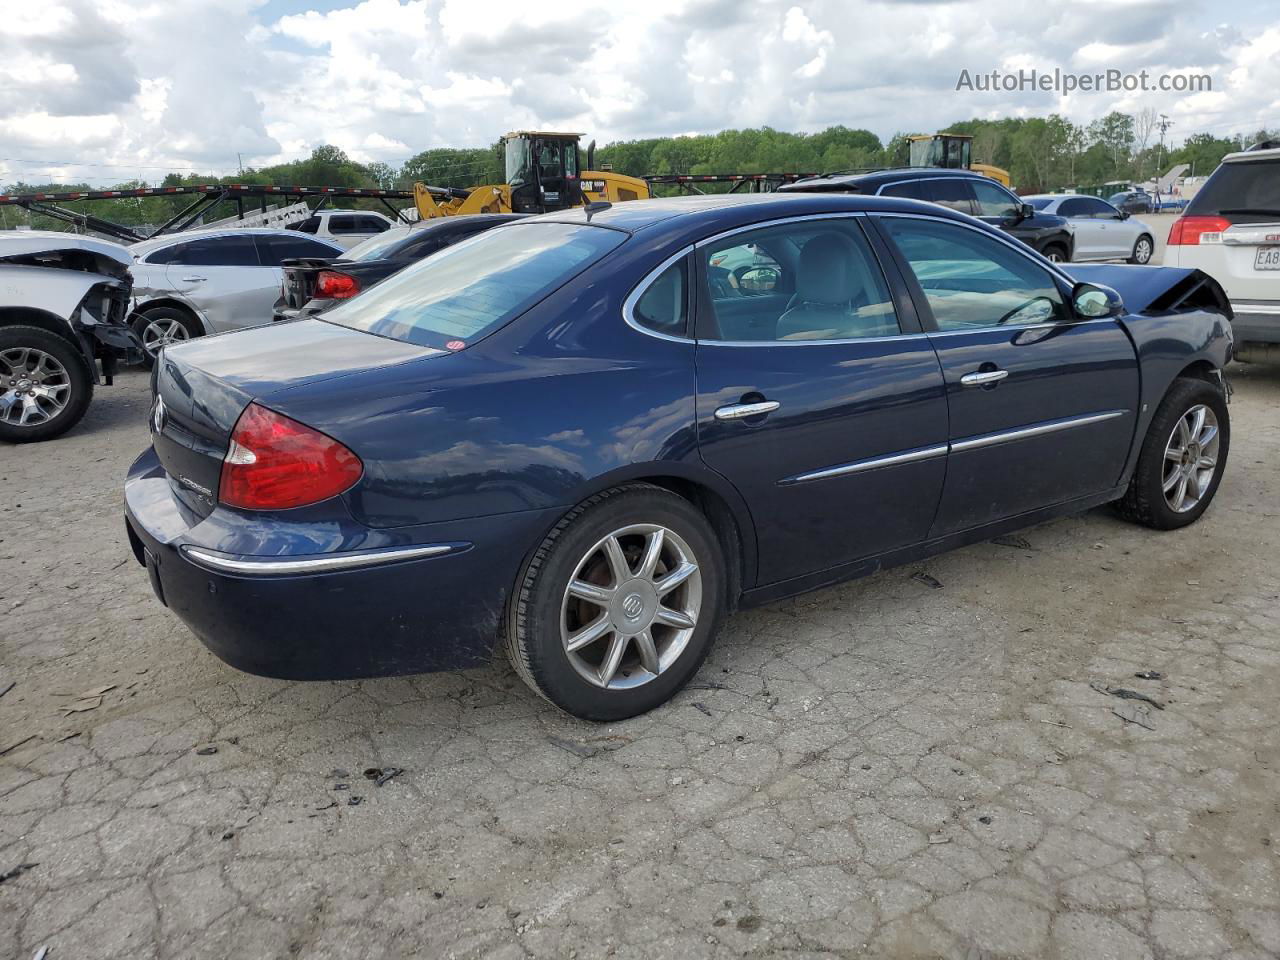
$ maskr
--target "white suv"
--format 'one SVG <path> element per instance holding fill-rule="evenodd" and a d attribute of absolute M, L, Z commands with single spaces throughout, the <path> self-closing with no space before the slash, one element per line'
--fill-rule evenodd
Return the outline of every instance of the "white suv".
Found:
<path fill-rule="evenodd" d="M 344 249 L 350 249 L 365 240 L 388 229 L 396 223 L 380 213 L 369 211 L 354 211 L 327 209 L 315 211 L 310 217 L 296 224 L 290 224 L 291 228 L 310 234 L 336 244 Z"/>
<path fill-rule="evenodd" d="M 1188 205 L 1184 215 L 1172 224 L 1164 261 L 1166 265 L 1199 268 L 1216 279 L 1228 293 L 1235 316 L 1233 323 L 1237 355 L 1244 344 L 1280 344 L 1280 141 L 1268 141 L 1241 152 L 1229 154 Z"/>

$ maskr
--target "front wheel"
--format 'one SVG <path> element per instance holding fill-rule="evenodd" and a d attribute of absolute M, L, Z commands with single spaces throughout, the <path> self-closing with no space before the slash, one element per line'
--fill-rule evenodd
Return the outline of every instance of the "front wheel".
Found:
<path fill-rule="evenodd" d="M 653 485 L 636 485 L 608 490 L 583 502 L 558 523 L 526 564 L 510 604 L 507 628 L 508 652 L 518 674 L 537 692 L 562 709 L 584 719 L 611 721 L 639 715 L 667 701 L 695 674 L 708 653 L 724 608 L 723 562 L 715 534 L 702 514 L 684 499 Z"/>
<path fill-rule="evenodd" d="M 1152 257 L 1154 248 L 1153 242 L 1151 237 L 1144 234 L 1136 240 L 1133 250 L 1128 262 L 1132 264 L 1144 265 L 1149 263 Z"/>
<path fill-rule="evenodd" d="M 1123 517 L 1155 529 L 1168 530 L 1188 526 L 1203 514 L 1217 491 L 1227 459 L 1230 441 L 1230 423 L 1228 409 L 1222 391 L 1210 383 L 1198 379 L 1178 378 L 1168 392 L 1151 420 L 1130 485 L 1117 507 Z"/>
<path fill-rule="evenodd" d="M 1055 263 L 1068 262 L 1069 258 L 1066 247 L 1056 243 L 1053 243 L 1046 246 L 1043 251 L 1043 255 L 1050 261 Z"/>
<path fill-rule="evenodd" d="M 0 440 L 17 443 L 47 440 L 65 433 L 83 417 L 92 398 L 93 382 L 83 355 L 70 341 L 43 329 L 24 325 L 0 327 Z"/>

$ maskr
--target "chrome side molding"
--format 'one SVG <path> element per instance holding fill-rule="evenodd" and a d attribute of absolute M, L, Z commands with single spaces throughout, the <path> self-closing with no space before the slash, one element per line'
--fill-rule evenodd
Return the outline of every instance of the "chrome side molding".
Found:
<path fill-rule="evenodd" d="M 253 576 L 299 575 L 357 569 L 398 561 L 433 557 L 466 549 L 464 544 L 434 544 L 406 547 L 395 547 L 363 552 L 341 553 L 292 558 L 252 557 L 231 557 L 191 545 L 184 545 L 180 548 L 183 555 L 196 564 L 216 572 Z"/>

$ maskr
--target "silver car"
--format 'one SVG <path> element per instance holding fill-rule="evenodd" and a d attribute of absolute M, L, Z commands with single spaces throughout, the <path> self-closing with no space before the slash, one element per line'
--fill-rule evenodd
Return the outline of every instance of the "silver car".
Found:
<path fill-rule="evenodd" d="M 228 228 L 202 231 L 188 231 L 139 242 L 128 248 L 134 259 L 132 270 L 134 280 L 132 325 L 152 359 L 166 345 L 210 333 L 220 333 L 272 322 L 272 308 L 281 291 L 281 261 L 301 257 L 334 257 L 342 253 L 341 248 L 327 240 L 305 236 L 293 230 L 264 228 Z"/>
<path fill-rule="evenodd" d="M 1024 196 L 1023 201 L 1030 204 L 1038 211 L 1067 218 L 1073 230 L 1074 239 L 1073 261 L 1123 260 L 1135 264 L 1148 264 L 1154 252 L 1153 232 L 1149 226 L 1101 199 L 1093 196 L 1069 194 Z"/>

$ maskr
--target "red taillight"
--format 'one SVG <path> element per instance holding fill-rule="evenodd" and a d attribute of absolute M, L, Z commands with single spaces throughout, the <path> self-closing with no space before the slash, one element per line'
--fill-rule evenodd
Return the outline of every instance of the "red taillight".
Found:
<path fill-rule="evenodd" d="M 317 503 L 346 491 L 360 479 L 364 468 L 361 460 L 345 446 L 325 434 L 252 402 L 243 412 L 236 423 L 222 469 L 219 487 L 219 501 L 225 505 L 254 510 L 282 510 Z"/>
<path fill-rule="evenodd" d="M 353 297 L 361 291 L 360 283 L 356 278 L 344 273 L 322 269 L 317 278 L 316 298 L 343 299 Z"/>
<path fill-rule="evenodd" d="M 1168 245 L 1198 245 L 1203 242 L 1219 242 L 1221 233 L 1232 226 L 1232 222 L 1226 218 L 1215 216 L 1183 216 L 1172 224 L 1168 239 Z M 1206 233 L 1213 237 L 1205 237 Z"/>

